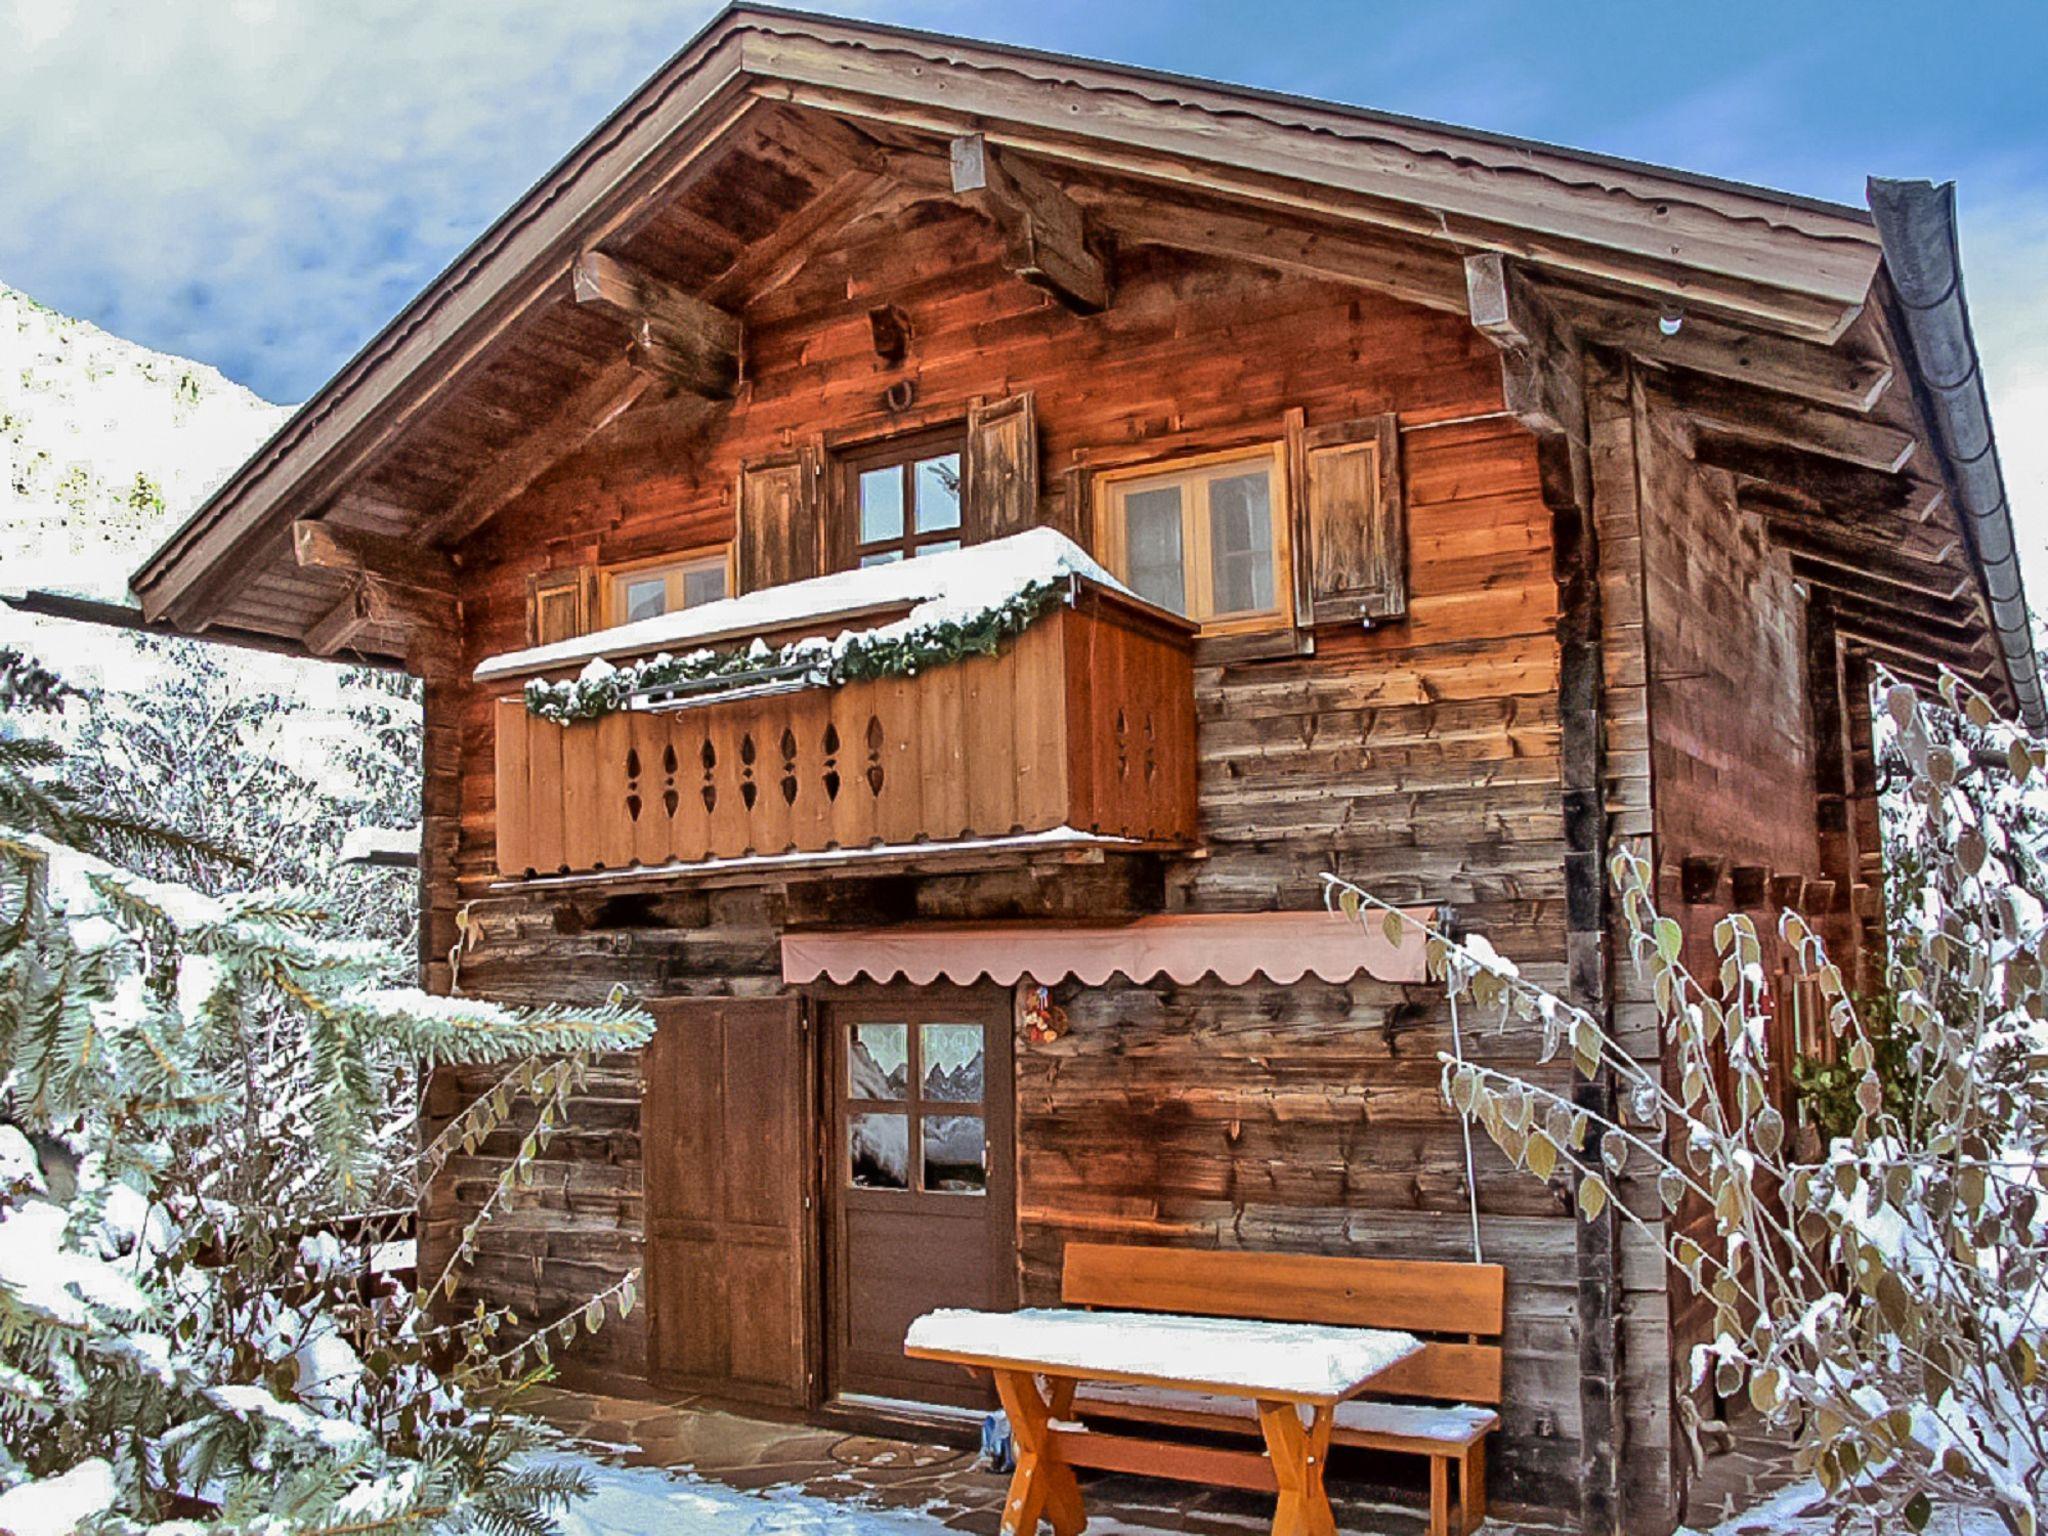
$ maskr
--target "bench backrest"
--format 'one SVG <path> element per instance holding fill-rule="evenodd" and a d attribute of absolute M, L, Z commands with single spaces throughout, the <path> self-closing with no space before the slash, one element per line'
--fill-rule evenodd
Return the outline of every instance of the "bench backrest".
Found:
<path fill-rule="evenodd" d="M 1066 1305 L 1395 1329 L 1425 1335 L 1424 1349 L 1374 1381 L 1373 1393 L 1494 1405 L 1501 1401 L 1501 1350 L 1497 1341 L 1503 1330 L 1505 1270 L 1497 1265 L 1069 1242 L 1065 1250 L 1061 1296 Z"/>

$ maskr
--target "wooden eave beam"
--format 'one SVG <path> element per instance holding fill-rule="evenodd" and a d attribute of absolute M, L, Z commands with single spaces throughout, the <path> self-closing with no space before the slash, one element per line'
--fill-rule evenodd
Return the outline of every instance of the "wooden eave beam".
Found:
<path fill-rule="evenodd" d="M 404 636 L 407 669 L 423 677 L 451 676 L 461 660 L 461 635 L 458 609 L 452 601 L 429 598 L 415 590 L 400 587 L 374 575 L 357 573 L 344 597 L 306 629 L 302 643 L 314 656 L 331 657 L 360 642 L 369 632 Z"/>
<path fill-rule="evenodd" d="M 397 538 L 346 527 L 327 520 L 300 519 L 293 526 L 294 553 L 299 567 L 356 575 L 371 575 L 393 586 L 452 601 L 456 590 L 455 565 L 443 554 Z"/>
<path fill-rule="evenodd" d="M 1772 539 L 1789 553 L 1834 573 L 1824 584 L 1859 592 L 1871 583 L 1903 589 L 1939 603 L 1961 603 L 1970 581 L 1953 568 L 1904 558 L 1875 545 L 1855 545 L 1791 518 L 1767 524 Z M 1812 579 L 1823 580 L 1821 572 Z"/>
<path fill-rule="evenodd" d="M 742 326 L 739 318 L 615 256 L 596 250 L 584 252 L 572 267 L 572 296 L 579 306 L 612 316 L 626 326 L 631 337 L 634 363 L 677 387 L 710 399 L 730 399 L 739 379 Z"/>
<path fill-rule="evenodd" d="M 1948 566 L 1962 550 L 1961 535 L 1951 525 L 1909 523 L 1892 518 L 1860 517 L 1853 512 L 1839 513 L 1830 505 L 1770 486 L 1743 484 L 1737 490 L 1738 505 L 1763 519 L 1774 532 L 1787 527 L 1826 537 L 1848 549 L 1863 548 L 1936 566 Z"/>
<path fill-rule="evenodd" d="M 1665 371 L 1660 388 L 1673 407 L 1701 428 L 1778 447 L 1797 449 L 1877 472 L 1896 473 L 1905 470 L 1919 446 L 1912 433 L 1863 417 L 1727 379 L 1680 370 Z"/>
<path fill-rule="evenodd" d="M 1305 226 L 1290 219 L 1182 206 L 1139 198 L 1077 195 L 1093 219 L 1122 246 L 1153 246 L 1242 262 L 1285 274 L 1361 287 L 1433 309 L 1460 314 L 1467 313 L 1466 287 L 1460 261 L 1453 252 L 1390 236 L 1377 241 L 1368 236 Z"/>
<path fill-rule="evenodd" d="M 952 192 L 965 198 L 990 218 L 1004 238 L 1009 268 L 1019 279 L 1048 291 L 1069 310 L 1082 315 L 1098 313 L 1110 304 L 1110 279 L 1106 265 L 1090 246 L 1085 214 L 1060 185 L 1022 157 L 998 151 L 977 132 L 955 136 L 950 143 Z"/>
<path fill-rule="evenodd" d="M 1894 381 L 1891 362 L 1861 351 L 1752 330 L 1691 314 L 1678 315 L 1679 330 L 1665 335 L 1658 310 L 1575 294 L 1557 303 L 1582 338 L 1626 353 L 1651 366 L 1687 370 L 1863 415 L 1872 409 Z"/>
<path fill-rule="evenodd" d="M 1698 464 L 1776 487 L 1816 503 L 1836 515 L 1851 514 L 1921 523 L 1932 511 L 1937 488 L 1922 487 L 1909 478 L 1853 466 L 1799 449 L 1736 436 L 1715 429 L 1696 432 L 1693 457 Z"/>
<path fill-rule="evenodd" d="M 1590 478 L 1582 354 L 1577 338 L 1515 262 L 1491 252 L 1467 256 L 1464 265 L 1471 324 L 1501 352 L 1504 407 L 1550 446 L 1544 473 L 1563 491 L 1567 472 L 1570 501 L 1581 507 L 1588 505 Z"/>
<path fill-rule="evenodd" d="M 842 222 L 885 187 L 889 178 L 878 163 L 848 170 L 760 238 L 740 251 L 731 264 L 707 285 L 704 297 L 715 305 L 739 306 L 778 285 L 791 264 L 801 261 L 810 242 L 822 232 Z"/>
<path fill-rule="evenodd" d="M 415 538 L 423 545 L 451 547 L 466 539 L 564 457 L 576 450 L 634 403 L 656 380 L 630 356 L 613 363 L 565 400 L 557 412 L 497 457 L 450 505 L 421 528 Z"/>

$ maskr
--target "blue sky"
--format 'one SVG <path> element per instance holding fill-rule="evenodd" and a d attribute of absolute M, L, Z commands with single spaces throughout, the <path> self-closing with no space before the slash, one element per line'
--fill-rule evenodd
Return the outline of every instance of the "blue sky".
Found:
<path fill-rule="evenodd" d="M 274 401 L 302 399 L 485 225 L 716 9 L 684 0 L 0 0 L 0 280 L 142 343 L 209 361 Z M 2048 55 L 2048 4 L 1755 3 L 1603 4 L 1558 0 L 1406 0 L 1406 4 L 1197 0 L 1036 0 L 1029 6 L 882 0 L 835 10 L 1357 102 L 1859 202 L 1866 173 L 1959 180 L 1970 292 L 2025 542 L 2048 546 L 2048 117 L 2041 60 Z"/>

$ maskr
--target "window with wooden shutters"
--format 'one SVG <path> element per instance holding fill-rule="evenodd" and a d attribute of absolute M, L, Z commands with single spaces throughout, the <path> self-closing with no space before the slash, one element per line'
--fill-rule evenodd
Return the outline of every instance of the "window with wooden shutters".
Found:
<path fill-rule="evenodd" d="M 586 635 L 596 626 L 596 572 L 587 566 L 544 572 L 534 577 L 530 585 L 528 612 L 528 641 L 539 646 Z"/>
<path fill-rule="evenodd" d="M 736 495 L 736 563 L 737 591 L 745 593 L 815 577 L 823 572 L 823 513 L 820 496 L 820 452 L 809 446 L 799 452 L 743 466 Z"/>
<path fill-rule="evenodd" d="M 1293 457 L 1300 486 L 1296 513 L 1297 621 L 1304 625 L 1389 621 L 1406 616 L 1407 542 L 1398 453 L 1399 439 L 1396 418 L 1390 414 L 1296 430 Z"/>
<path fill-rule="evenodd" d="M 1039 524 L 1038 439 L 1033 395 L 1027 392 L 974 407 L 968 415 L 963 471 L 966 543 L 976 543 L 1024 531 Z"/>

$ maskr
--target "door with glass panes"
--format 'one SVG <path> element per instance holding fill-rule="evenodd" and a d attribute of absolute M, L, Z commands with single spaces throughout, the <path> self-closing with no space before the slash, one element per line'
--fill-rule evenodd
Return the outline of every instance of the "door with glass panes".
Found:
<path fill-rule="evenodd" d="M 913 1318 L 936 1307 L 1010 1308 L 1016 1302 L 1011 1006 L 1003 994 L 904 990 L 896 995 L 834 1005 L 831 1017 L 831 1130 L 828 1187 L 831 1191 L 830 1377 L 834 1393 L 976 1406 L 992 1400 L 989 1392 L 957 1368 L 904 1358 L 903 1336 Z"/>

